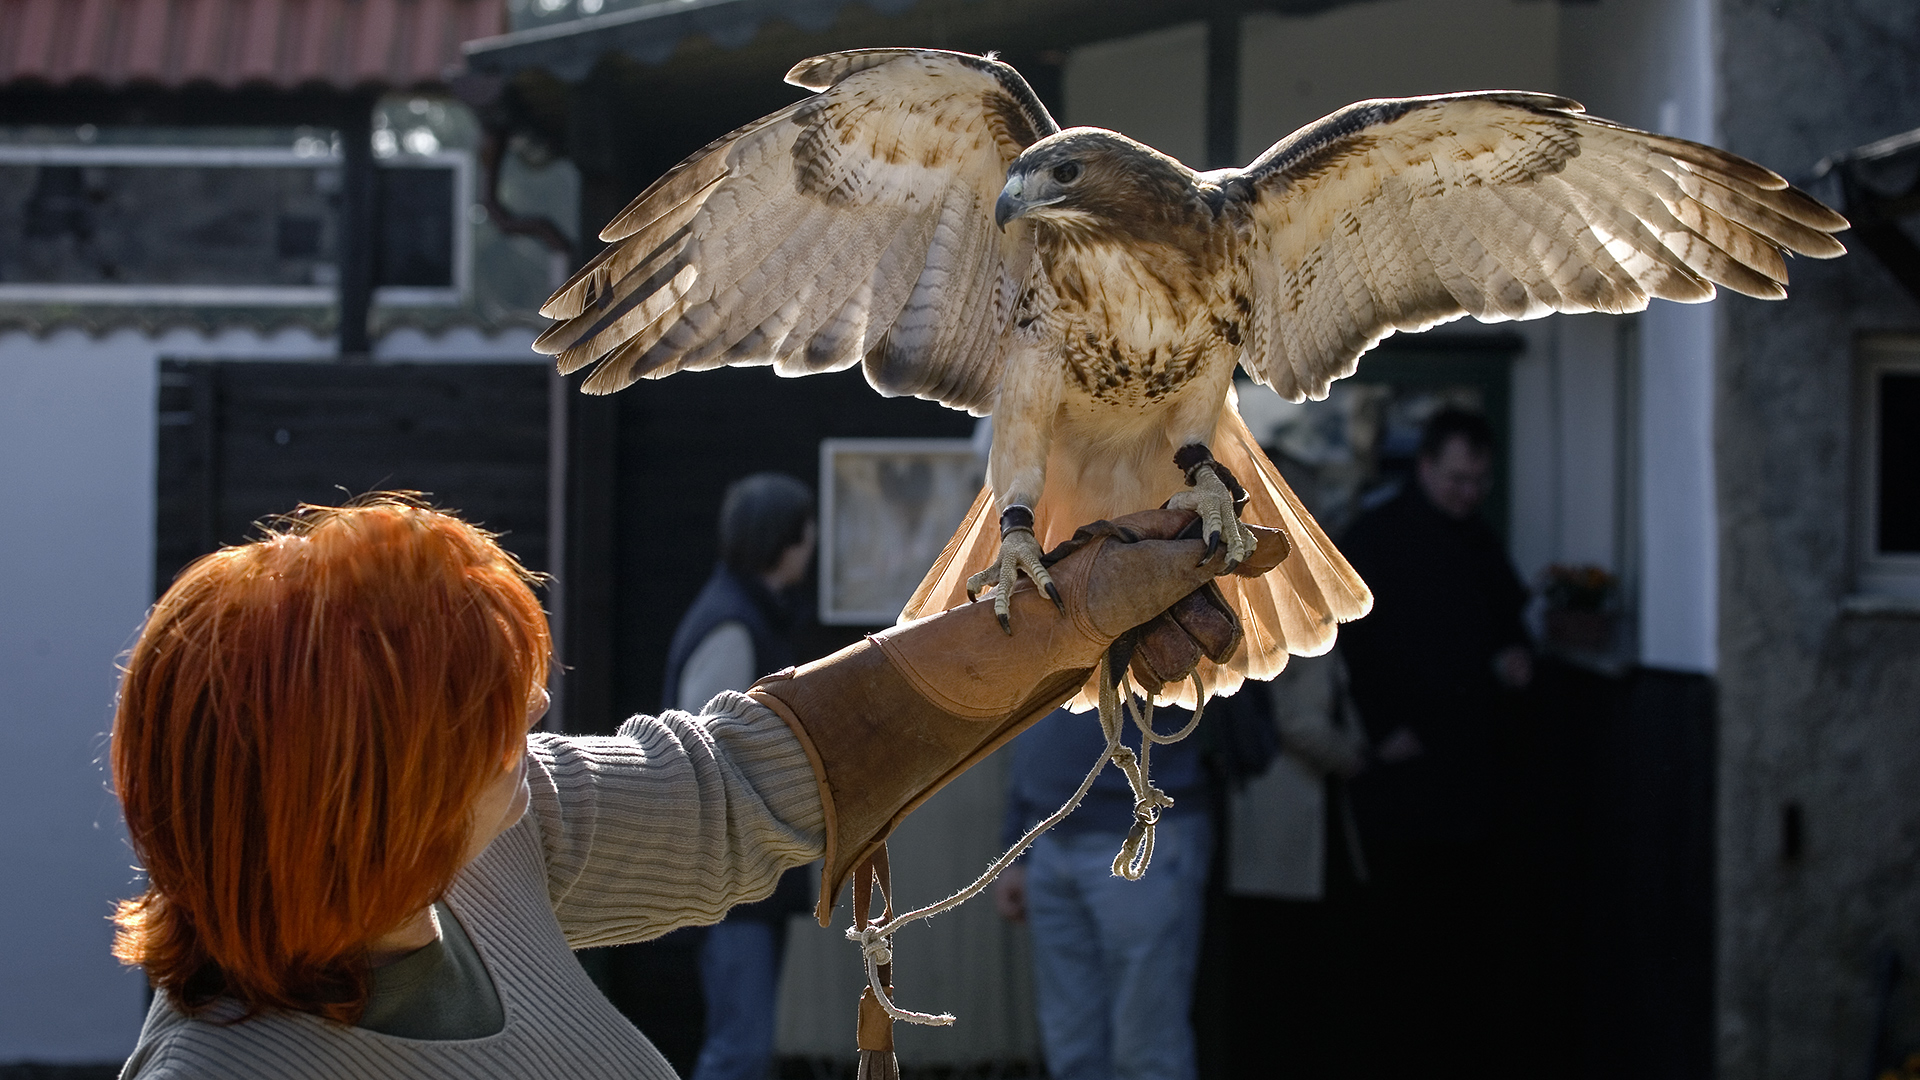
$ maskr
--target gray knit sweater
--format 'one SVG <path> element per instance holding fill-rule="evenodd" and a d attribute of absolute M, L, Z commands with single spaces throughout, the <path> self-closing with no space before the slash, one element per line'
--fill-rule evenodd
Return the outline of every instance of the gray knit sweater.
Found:
<path fill-rule="evenodd" d="M 446 1041 L 412 1040 L 336 1024 L 305 1013 L 272 1012 L 237 1023 L 218 1023 L 239 1014 L 238 1007 L 189 1020 L 160 992 L 122 1077 L 339 1079 L 351 1077 L 468 1080 L 482 1077 L 669 1080 L 675 1075 L 665 1059 L 595 988 L 569 950 L 653 938 L 679 926 L 716 922 L 730 905 L 767 896 L 783 869 L 822 856 L 824 824 L 813 773 L 799 743 L 779 719 L 740 694 L 717 697 L 700 718 L 677 712 L 631 719 L 614 738 L 530 737 L 530 812 L 458 875 L 446 899 L 482 957 L 505 1009 L 505 1029 L 486 1038 Z"/>

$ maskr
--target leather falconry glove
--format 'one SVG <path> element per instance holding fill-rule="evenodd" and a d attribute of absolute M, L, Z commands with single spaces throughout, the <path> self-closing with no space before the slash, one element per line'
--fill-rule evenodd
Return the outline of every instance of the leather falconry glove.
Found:
<path fill-rule="evenodd" d="M 1153 655 L 1156 678 L 1183 677 L 1202 654 L 1224 661 L 1240 643 L 1240 629 L 1210 584 L 1225 560 L 1207 557 L 1203 539 L 1173 539 L 1197 523 L 1193 512 L 1162 509 L 1087 526 L 1048 556 L 1064 610 L 1024 580 L 1012 593 L 1014 635 L 1004 634 L 988 599 L 879 632 L 829 657 L 766 677 L 748 695 L 781 716 L 800 739 L 816 772 L 826 819 L 826 848 L 817 918 L 827 926 L 834 902 L 854 868 L 876 852 L 899 821 L 948 782 L 1075 694 L 1114 640 L 1142 627 L 1128 642 Z M 1261 529 L 1257 549 L 1235 572 L 1259 574 L 1276 566 L 1289 550 L 1283 533 Z M 1158 618 L 1178 604 L 1177 618 Z"/>

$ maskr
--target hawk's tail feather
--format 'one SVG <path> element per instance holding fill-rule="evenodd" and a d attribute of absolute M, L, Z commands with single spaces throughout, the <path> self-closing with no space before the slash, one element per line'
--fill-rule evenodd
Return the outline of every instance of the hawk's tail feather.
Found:
<path fill-rule="evenodd" d="M 990 486 L 983 486 L 964 519 L 905 606 L 899 618 L 902 623 L 935 614 L 967 601 L 966 582 L 971 575 L 986 567 L 998 552 L 998 517 L 993 512 L 994 501 Z"/>
<path fill-rule="evenodd" d="M 1369 589 L 1302 504 L 1261 449 L 1234 408 L 1225 410 L 1215 432 L 1214 456 L 1240 479 L 1251 499 L 1244 516 L 1256 523 L 1285 529 L 1295 549 L 1278 569 L 1261 580 L 1271 581 L 1283 577 L 1295 586 L 1294 593 L 1307 606 L 1293 605 L 1299 617 L 1308 620 L 1318 629 L 1295 631 L 1289 622 L 1287 639 L 1297 655 L 1319 655 L 1332 645 L 1333 624 L 1360 618 L 1370 611 L 1374 600 Z M 1288 613 L 1285 594 L 1275 591 L 1284 618 Z M 1314 649 L 1302 648 L 1304 641 L 1320 643 Z"/>
<path fill-rule="evenodd" d="M 1249 494 L 1244 520 L 1286 530 L 1293 550 L 1278 568 L 1256 579 L 1229 575 L 1216 579 L 1224 597 L 1241 621 L 1245 635 L 1240 649 L 1224 666 L 1201 660 L 1200 678 L 1211 695 L 1231 695 L 1246 678 L 1269 679 L 1283 670 L 1289 655 L 1321 655 L 1333 646 L 1338 624 L 1363 616 L 1373 605 L 1370 591 L 1286 484 L 1232 407 L 1224 410 L 1210 445 L 1216 459 L 1237 477 Z M 998 553 L 998 523 L 990 490 L 985 488 L 903 611 L 902 622 L 934 614 L 966 601 L 965 581 L 974 573 L 987 567 Z M 1051 534 L 1113 513 L 1075 505 L 1071 489 L 1044 494 L 1036 511 L 1036 530 L 1046 547 L 1059 538 Z M 1192 707 L 1195 703 L 1193 686 L 1188 682 L 1164 687 L 1157 702 Z M 1097 707 L 1098 683 L 1092 679 L 1068 706 L 1078 711 Z"/>
<path fill-rule="evenodd" d="M 1216 579 L 1224 598 L 1240 618 L 1245 636 L 1240 649 L 1224 666 L 1203 659 L 1197 669 L 1210 696 L 1232 695 L 1245 679 L 1271 679 L 1286 666 L 1289 655 L 1322 655 L 1334 645 L 1338 624 L 1363 616 L 1372 608 L 1372 593 L 1290 489 L 1232 407 L 1223 411 L 1210 446 L 1213 456 L 1239 479 L 1250 497 L 1242 516 L 1248 522 L 1285 529 L 1293 549 L 1279 567 L 1257 579 L 1229 575 Z M 1155 702 L 1192 709 L 1196 703 L 1192 682 L 1165 686 Z M 1097 685 L 1089 682 L 1068 706 L 1078 711 L 1097 707 Z"/>

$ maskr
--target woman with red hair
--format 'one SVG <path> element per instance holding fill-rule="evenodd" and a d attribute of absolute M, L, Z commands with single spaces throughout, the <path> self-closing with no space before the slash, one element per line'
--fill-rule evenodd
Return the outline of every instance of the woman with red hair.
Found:
<path fill-rule="evenodd" d="M 715 698 L 701 714 L 632 718 L 611 738 L 566 737 L 533 731 L 546 710 L 551 639 L 527 572 L 480 529 L 402 497 L 380 496 L 343 508 L 304 507 L 255 541 L 206 556 L 184 571 L 150 613 L 126 668 L 113 731 L 113 778 L 149 887 L 120 908 L 116 955 L 146 969 L 158 992 L 125 1077 L 672 1077 L 655 1048 L 597 993 L 570 950 L 652 938 L 678 926 L 717 921 L 731 905 L 765 896 L 786 867 L 825 856 L 821 919 L 853 869 L 915 804 L 1075 691 L 1114 636 L 1154 616 L 1218 572 L 1197 540 L 1167 541 L 1189 517 L 1165 511 L 1109 527 L 1053 566 L 1063 608 L 1025 587 L 1015 594 L 1017 636 L 1003 634 L 988 604 L 971 605 L 875 636 L 830 658 Z"/>

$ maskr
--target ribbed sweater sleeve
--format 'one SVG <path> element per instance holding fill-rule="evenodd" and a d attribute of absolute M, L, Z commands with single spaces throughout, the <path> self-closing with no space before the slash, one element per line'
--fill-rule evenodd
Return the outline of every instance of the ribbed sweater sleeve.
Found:
<path fill-rule="evenodd" d="M 768 896 L 783 870 L 823 855 L 824 821 L 814 774 L 797 739 L 780 719 L 741 694 L 728 692 L 715 697 L 701 717 L 677 711 L 632 718 L 612 737 L 533 736 L 530 741 L 530 811 L 541 835 L 553 908 L 570 946 L 577 948 L 650 939 L 680 926 L 717 922 L 730 906 Z"/>
<path fill-rule="evenodd" d="M 456 1040 L 414 1040 L 336 1024 L 311 1014 L 270 1010 L 241 1022 L 238 1003 L 222 1002 L 198 1020 L 179 1013 L 165 990 L 156 995 L 145 1029 L 121 1076 L 145 1080 L 338 1080 L 345 1077 L 420 1080 L 510 1077 L 520 1080 L 673 1080 L 672 1067 L 594 986 L 569 949 L 656 936 L 678 925 L 717 920 L 730 904 L 768 894 L 783 868 L 821 856 L 824 827 L 817 789 L 802 745 L 778 718 L 737 693 L 717 696 L 701 717 L 679 712 L 633 719 L 607 739 L 536 735 L 529 739 L 530 812 L 457 875 L 445 898 L 482 960 L 504 1007 L 505 1027 L 491 1036 Z"/>

